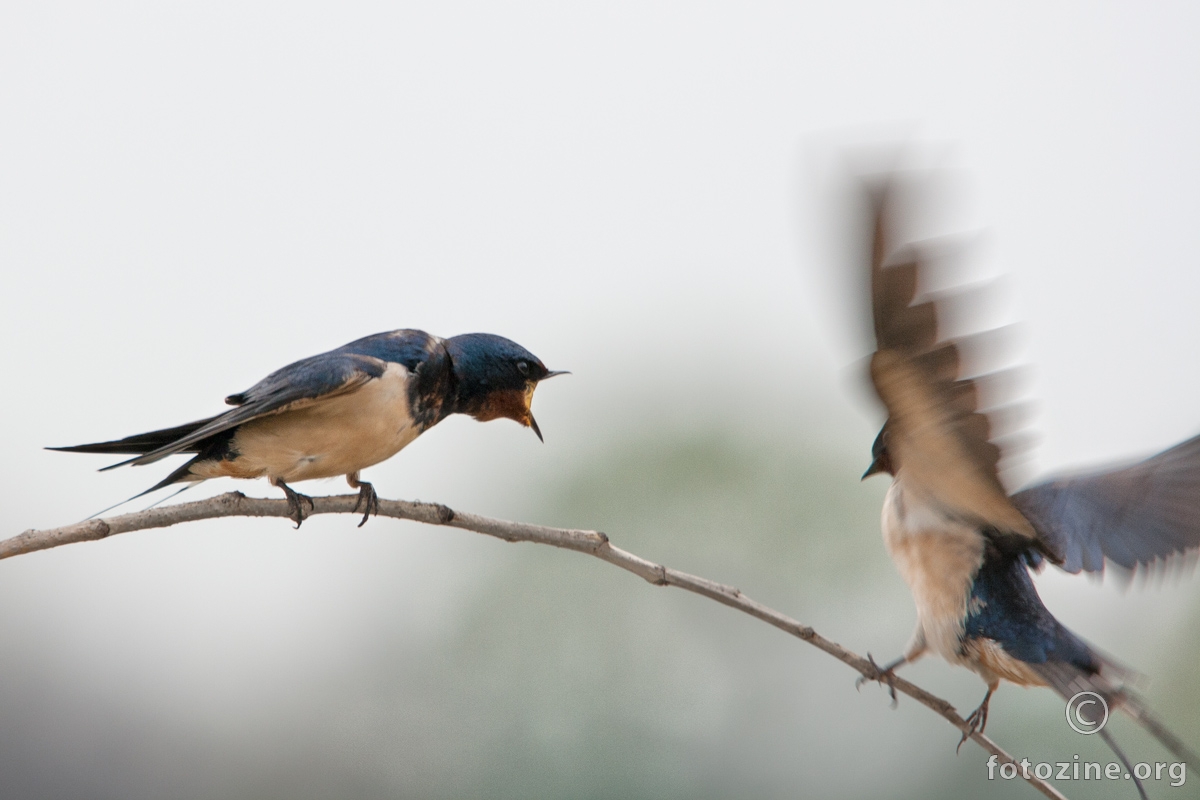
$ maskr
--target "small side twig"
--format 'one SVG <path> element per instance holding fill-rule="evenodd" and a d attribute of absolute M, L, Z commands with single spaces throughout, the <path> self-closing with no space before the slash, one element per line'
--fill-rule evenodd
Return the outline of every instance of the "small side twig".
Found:
<path fill-rule="evenodd" d="M 877 680 L 881 673 L 871 661 L 818 634 L 815 630 L 744 595 L 739 589 L 651 562 L 611 544 L 607 535 L 597 531 L 555 528 L 501 520 L 453 510 L 442 504 L 381 499 L 377 515 L 463 529 L 514 542 L 534 542 L 586 553 L 635 574 L 654 585 L 677 587 L 713 600 L 761 620 L 812 645 L 851 667 L 868 680 Z M 285 500 L 250 498 L 237 491 L 215 497 L 44 530 L 30 530 L 0 542 L 0 560 L 77 542 L 94 541 L 125 532 L 167 527 L 185 522 L 226 517 L 289 517 L 289 509 Z M 897 676 L 890 685 L 938 714 L 963 733 L 969 730 L 968 724 L 948 702 Z M 354 513 L 358 494 L 315 498 L 311 514 Z M 1002 763 L 1017 763 L 1007 752 L 978 730 L 969 737 Z M 1067 798 L 1045 781 L 1018 768 L 1018 774 L 1047 797 L 1059 800 Z"/>

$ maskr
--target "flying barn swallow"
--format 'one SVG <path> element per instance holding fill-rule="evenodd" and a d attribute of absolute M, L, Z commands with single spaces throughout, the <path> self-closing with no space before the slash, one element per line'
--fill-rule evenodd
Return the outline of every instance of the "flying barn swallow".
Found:
<path fill-rule="evenodd" d="M 1065 698 L 1090 690 L 1132 716 L 1182 759 L 1193 757 L 1122 684 L 1131 674 L 1059 623 L 1041 601 L 1029 574 L 1049 562 L 1068 572 L 1103 572 L 1106 560 L 1129 571 L 1159 569 L 1200 546 L 1200 436 L 1139 463 L 1046 481 L 1009 496 L 998 476 L 1004 438 L 994 436 L 988 414 L 999 418 L 1007 409 L 996 405 L 981 411 L 983 385 L 1004 387 L 1001 373 L 973 374 L 964 353 L 979 352 L 988 333 L 939 340 L 939 317 L 951 303 L 959 313 L 979 287 L 929 293 L 931 246 L 919 243 L 899 247 L 892 239 L 898 203 L 895 178 L 869 190 L 873 214 L 870 279 L 876 349 L 870 361 L 870 378 L 889 415 L 873 446 L 873 461 L 863 478 L 882 472 L 893 476 L 881 513 L 884 545 L 912 592 L 917 608 L 917 626 L 902 656 L 880 668 L 880 681 L 889 679 L 895 669 L 930 652 L 979 674 L 988 687 L 981 705 L 967 718 L 972 731 L 985 729 L 990 699 L 1002 679 L 1023 686 L 1048 686 Z M 1106 730 L 1101 737 L 1125 760 Z"/>
<path fill-rule="evenodd" d="M 344 475 L 350 486 L 360 491 L 355 510 L 364 512 L 360 527 L 379 506 L 373 485 L 360 479 L 360 471 L 388 459 L 450 414 L 463 413 L 482 421 L 508 417 L 542 436 L 529 406 L 538 382 L 564 372 L 548 370 L 538 358 L 513 341 L 492 334 L 474 333 L 442 339 L 419 330 L 404 329 L 367 336 L 325 353 L 303 359 L 277 370 L 246 391 L 228 396 L 224 401 L 235 408 L 218 415 L 171 428 L 130 436 L 120 440 L 49 449 L 69 452 L 135 454 L 134 458 L 104 468 L 150 464 L 177 453 L 195 453 L 194 457 L 137 497 L 176 483 L 193 483 L 216 477 L 266 478 L 286 494 L 292 519 L 300 526 L 312 499 L 291 489 L 292 482 Z"/>

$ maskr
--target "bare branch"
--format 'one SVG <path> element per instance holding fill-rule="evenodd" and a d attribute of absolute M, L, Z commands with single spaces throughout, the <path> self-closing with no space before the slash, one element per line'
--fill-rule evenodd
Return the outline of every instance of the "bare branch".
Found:
<path fill-rule="evenodd" d="M 709 598 L 757 618 L 811 644 L 851 667 L 870 681 L 879 678 L 879 672 L 870 661 L 819 635 L 811 628 L 744 595 L 740 590 L 648 561 L 612 545 L 604 532 L 555 528 L 501 520 L 455 511 L 441 504 L 380 499 L 379 516 L 459 528 L 514 542 L 535 542 L 589 554 L 628 571 L 657 586 L 674 586 Z M 260 517 L 289 517 L 289 509 L 285 500 L 249 498 L 239 492 L 230 492 L 216 497 L 45 530 L 31 530 L 0 542 L 0 559 L 74 543 L 99 540 L 121 533 L 165 527 L 197 520 L 237 516 Z M 962 732 L 969 730 L 966 722 L 948 702 L 897 676 L 894 680 L 894 690 L 907 695 L 937 713 Z M 354 513 L 358 495 L 315 497 L 312 514 Z M 986 736 L 976 731 L 969 737 L 1004 763 L 1016 763 L 1012 757 Z M 1019 769 L 1018 773 L 1046 797 L 1062 800 L 1067 799 L 1048 783 Z"/>

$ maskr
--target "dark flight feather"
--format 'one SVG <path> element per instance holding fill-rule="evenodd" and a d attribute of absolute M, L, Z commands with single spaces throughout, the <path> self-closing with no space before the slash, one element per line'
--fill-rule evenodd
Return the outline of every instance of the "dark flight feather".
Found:
<path fill-rule="evenodd" d="M 319 399 L 349 392 L 382 375 L 387 364 L 373 358 L 351 354 L 336 354 L 330 353 L 296 362 L 275 372 L 243 394 L 245 401 L 234 409 L 212 418 L 209 422 L 174 441 L 131 459 L 103 468 L 112 469 L 126 465 L 146 465 L 177 453 L 190 451 L 211 437 L 260 417 L 302 407 Z"/>
<path fill-rule="evenodd" d="M 212 422 L 217 417 L 211 417 L 177 426 L 130 436 L 119 440 L 63 447 L 49 447 L 45 449 L 56 451 L 104 454 L 144 454 L 173 443 L 191 434 Z M 202 448 L 198 444 L 179 452 L 198 452 Z"/>
<path fill-rule="evenodd" d="M 369 381 L 382 376 L 389 362 L 399 363 L 414 373 L 433 349 L 440 349 L 440 340 L 421 331 L 401 330 L 362 338 L 329 352 L 300 360 L 275 371 L 246 391 L 226 397 L 226 402 L 236 407 L 220 415 L 177 427 L 136 435 L 115 441 L 49 449 L 90 453 L 130 453 L 136 457 L 102 468 L 106 470 L 126 465 L 150 464 L 177 453 L 207 453 L 216 437 L 254 419 L 303 407 L 317 401 L 356 390 Z M 163 485 L 179 478 L 173 473 Z"/>

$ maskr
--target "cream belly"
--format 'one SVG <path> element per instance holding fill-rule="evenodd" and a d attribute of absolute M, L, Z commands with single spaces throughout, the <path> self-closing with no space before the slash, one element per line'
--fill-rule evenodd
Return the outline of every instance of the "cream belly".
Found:
<path fill-rule="evenodd" d="M 352 474 L 389 458 L 414 440 L 420 432 L 407 410 L 408 371 L 401 365 L 389 364 L 383 375 L 346 394 L 320 400 L 308 406 L 253 420 L 240 426 L 231 443 L 238 456 L 230 461 L 197 463 L 191 472 L 202 478 L 223 477 L 252 478 L 267 477 L 275 481 L 290 482 Z"/>
<path fill-rule="evenodd" d="M 904 492 L 898 477 L 892 483 L 883 506 L 882 527 L 884 541 L 891 557 L 912 592 L 917 609 L 919 631 L 928 647 L 951 663 L 967 664 L 960 652 L 960 644 L 972 581 L 982 562 L 984 547 L 983 537 L 973 528 L 945 517 L 935 508 Z"/>
<path fill-rule="evenodd" d="M 978 638 L 968 641 L 965 645 L 965 657 L 962 663 L 966 664 L 990 684 L 1002 679 L 1021 686 L 1047 686 L 1046 681 L 1027 664 L 1007 654 L 999 643 L 990 639 Z"/>

